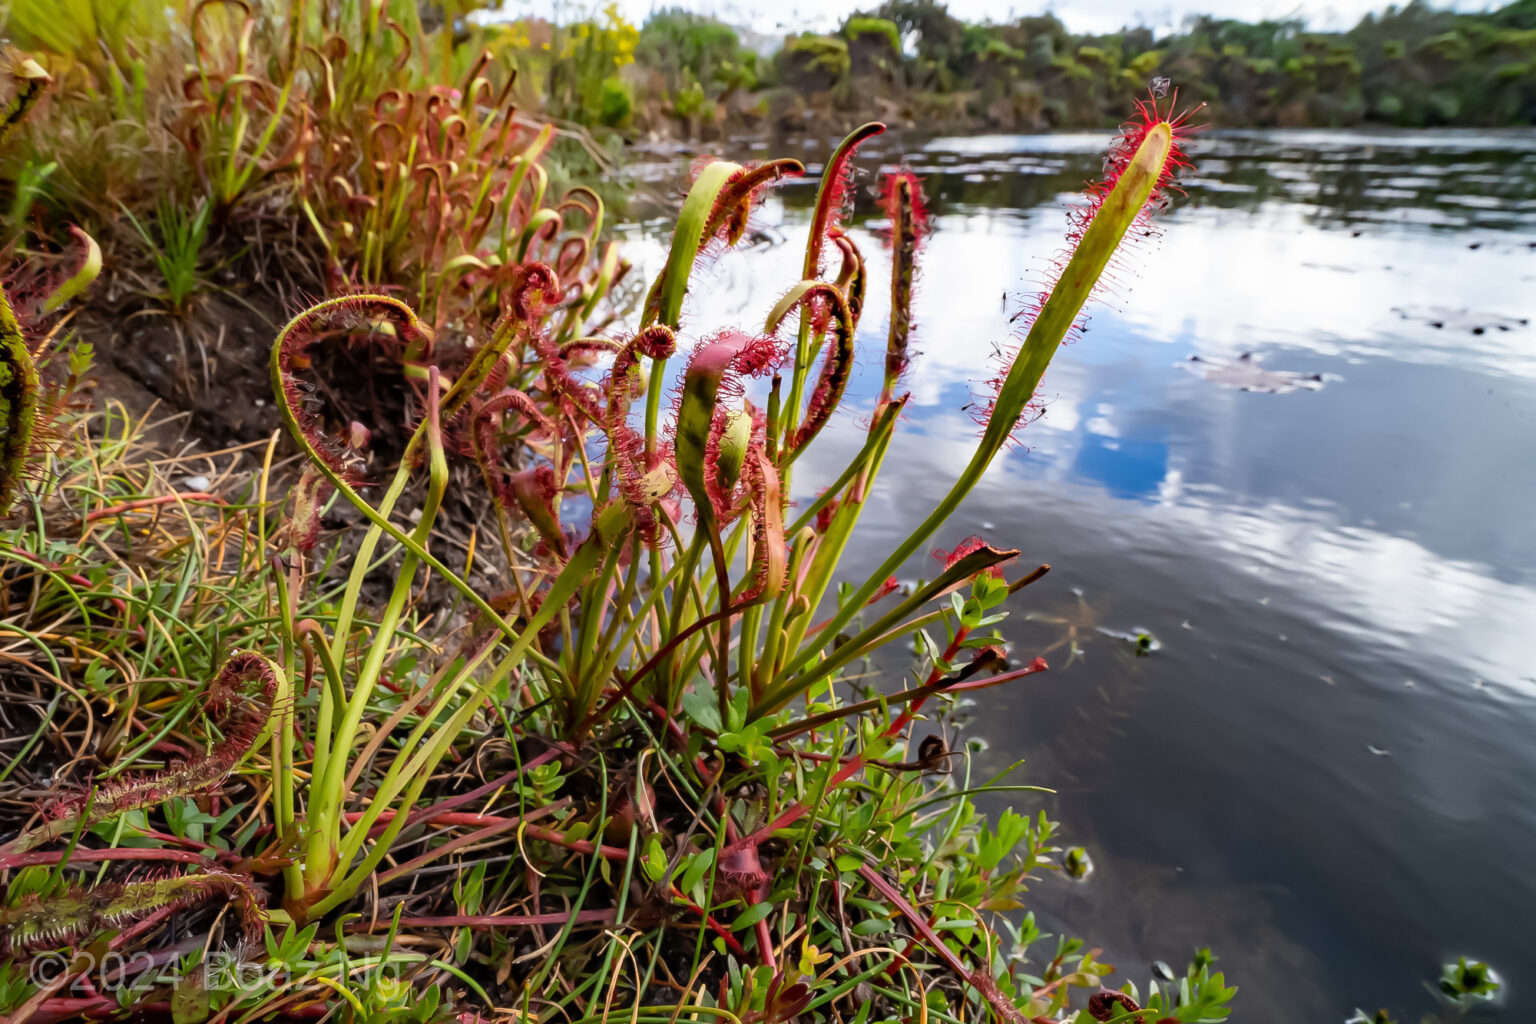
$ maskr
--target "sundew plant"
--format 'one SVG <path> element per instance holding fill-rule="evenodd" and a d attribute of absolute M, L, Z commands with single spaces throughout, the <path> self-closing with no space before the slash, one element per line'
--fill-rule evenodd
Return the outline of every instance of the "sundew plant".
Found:
<path fill-rule="evenodd" d="M 1152 97 L 1122 132 L 1074 219 L 1068 246 L 981 399 L 981 439 L 948 493 L 866 580 L 845 580 L 839 567 L 905 407 L 913 289 L 927 224 L 920 179 L 903 170 L 886 182 L 892 308 L 880 398 L 858 453 L 812 501 L 788 502 L 795 467 L 843 406 L 865 294 L 882 272 L 842 229 L 857 148 L 883 126 L 860 127 L 834 153 L 821 180 L 802 273 L 758 323 L 699 326 L 686 316 L 697 267 L 742 238 L 764 191 L 804 170 L 796 160 L 703 163 L 678 214 L 667 259 L 625 329 L 603 302 L 610 280 L 549 248 L 559 220 L 482 275 L 499 311 L 454 367 L 434 361 L 435 326 L 392 294 L 346 293 L 305 308 L 278 333 L 271 351 L 272 390 L 304 469 L 281 504 L 276 437 L 254 484 L 232 587 L 250 604 L 238 649 L 210 647 L 207 691 L 186 682 L 180 719 L 146 707 L 143 720 L 181 752 L 162 767 L 118 761 L 91 786 L 53 801 L 0 851 L 0 869 L 17 871 L 0 918 L 0 955 L 120 942 L 159 945 L 161 966 L 189 952 L 164 925 L 169 911 L 227 906 L 217 932 L 240 956 L 285 968 L 249 986 L 153 977 L 132 997 L 96 990 L 68 1007 L 99 1015 L 170 1005 L 185 1019 L 258 1020 L 280 1013 L 390 1021 L 494 1012 L 571 1022 L 996 1021 L 1223 1020 L 1233 993 L 1202 952 L 1175 985 L 1103 987 L 1111 968 L 1081 939 L 1045 935 L 1021 902 L 1027 877 L 1062 864 L 1054 823 L 1009 812 L 987 821 L 971 798 L 1008 787 L 969 778 L 965 757 L 916 727 L 966 694 L 1043 672 L 1044 660 L 1010 666 L 996 631 L 1008 600 L 1049 568 L 1013 569 L 1020 552 L 974 539 L 944 556 L 933 579 L 896 583 L 1026 422 L 1042 376 L 1129 235 L 1143 236 L 1184 160 L 1186 121 Z M 392 472 L 369 455 L 370 424 L 330 422 L 315 395 L 316 352 L 341 338 L 395 348 L 406 365 L 409 442 Z M 889 644 L 916 645 L 921 663 L 909 686 L 868 689 L 859 679 L 871 656 Z M 16 983 L 0 996 L 58 1020 L 65 995 Z M 493 499 L 490 525 L 453 523 L 470 490 Z M 107 868 L 139 857 L 175 865 L 151 881 Z M 344 557 L 327 540 L 340 513 L 355 519 Z"/>

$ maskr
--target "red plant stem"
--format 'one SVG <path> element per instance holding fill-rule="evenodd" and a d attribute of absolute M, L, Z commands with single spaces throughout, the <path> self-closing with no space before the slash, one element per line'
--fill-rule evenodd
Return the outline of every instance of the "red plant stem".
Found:
<path fill-rule="evenodd" d="M 946 964 L 959 979 L 975 988 L 988 1002 L 1001 1020 L 1014 1024 L 1022 1024 L 1026 1019 L 1014 1004 L 998 990 L 989 974 L 981 970 L 972 971 L 943 941 L 926 920 L 896 888 L 879 872 L 862 861 L 856 870 L 866 883 L 894 906 L 914 930 Z"/>
<path fill-rule="evenodd" d="M 157 506 L 179 501 L 200 500 L 224 503 L 217 495 L 206 492 L 180 492 L 171 494 L 131 501 L 90 513 L 82 521 L 88 523 L 104 518 L 144 508 Z"/>
<path fill-rule="evenodd" d="M 674 897 L 680 900 L 695 913 L 699 915 L 711 929 L 723 940 L 727 947 L 741 962 L 745 963 L 747 955 L 745 950 L 731 931 L 711 916 L 701 907 L 680 891 L 676 885 L 669 886 Z"/>
<path fill-rule="evenodd" d="M 756 845 L 767 839 L 776 831 L 786 827 L 798 820 L 811 810 L 811 805 L 804 801 L 798 801 L 777 818 L 761 827 L 755 832 L 737 841 L 727 848 L 731 851 Z M 849 761 L 833 775 L 826 788 L 830 790 L 838 786 L 867 765 L 864 755 L 860 753 Z"/>
<path fill-rule="evenodd" d="M 154 839 L 168 845 L 176 846 L 191 850 L 204 850 L 216 855 L 222 852 L 212 844 L 174 835 L 152 828 L 147 828 L 142 830 L 144 837 Z"/>
<path fill-rule="evenodd" d="M 518 819 L 459 812 L 451 812 L 451 808 L 457 807 L 502 788 L 509 782 L 519 778 L 525 771 L 543 764 L 557 756 L 560 751 L 552 748 L 531 759 L 522 766 L 474 789 L 411 812 L 403 828 L 440 820 L 444 824 L 475 826 L 485 826 Z M 388 810 L 380 813 L 369 835 L 382 832 L 399 812 Z M 366 812 L 346 812 L 343 817 L 350 824 L 362 818 Z M 549 810 L 558 807 L 557 803 L 549 805 Z"/>
<path fill-rule="evenodd" d="M 547 925 L 562 925 L 569 921 L 579 924 L 613 925 L 617 922 L 616 908 L 579 910 L 574 914 L 562 912 L 528 915 L 460 915 L 429 917 L 402 917 L 399 921 L 400 927 L 467 927 L 471 928 L 522 927 L 535 927 Z M 392 926 L 392 920 L 382 919 L 378 921 L 361 921 L 349 923 L 345 931 L 356 933 L 365 933 Z"/>
<path fill-rule="evenodd" d="M 201 948 L 204 938 L 194 935 L 188 938 L 152 953 L 139 953 L 134 955 L 116 971 L 104 978 L 112 989 L 120 988 L 124 980 L 135 975 L 142 976 L 143 972 L 159 968 L 176 960 L 192 950 Z M 112 950 L 121 949 L 130 936 L 125 931 L 109 942 Z"/>
<path fill-rule="evenodd" d="M 379 875 L 377 883 L 382 884 L 409 873 L 445 855 L 510 830 L 527 821 L 553 813 L 553 806 L 537 810 L 522 818 L 488 818 L 492 823 L 474 832 L 455 838 Z M 462 815 L 466 817 L 478 818 L 482 816 Z M 459 815 L 444 815 L 440 819 Z"/>
<path fill-rule="evenodd" d="M 925 687 L 918 687 L 886 696 L 882 699 L 887 706 L 926 698 L 940 691 L 954 694 L 999 686 L 1023 677 L 1048 670 L 1049 666 L 1044 659 L 1037 657 L 1031 664 L 1023 668 L 1004 672 L 993 677 L 975 676 L 950 681 L 942 679 Z M 877 708 L 882 701 L 877 699 L 846 705 L 832 712 L 826 712 L 771 730 L 768 735 L 776 741 L 783 741 L 800 733 L 814 730 L 843 718 Z M 801 754 L 809 759 L 825 761 L 835 759 L 829 755 Z"/>
<path fill-rule="evenodd" d="M 626 848 L 592 843 L 586 840 L 572 839 L 557 831 L 537 826 L 529 825 L 525 830 L 525 834 L 534 839 L 557 844 L 581 853 L 589 853 L 597 852 L 607 860 L 628 860 L 629 852 Z"/>
<path fill-rule="evenodd" d="M 894 978 L 904 962 L 910 962 L 910 955 L 919 943 L 919 938 L 911 937 L 907 941 L 904 947 L 898 954 L 898 958 L 892 962 L 885 972 L 886 977 Z M 936 910 L 928 919 L 927 923 L 931 927 L 937 922 L 938 914 Z"/>
<path fill-rule="evenodd" d="M 910 703 L 897 718 L 884 731 L 883 736 L 888 738 L 901 732 L 912 720 L 928 698 L 924 697 Z M 970 631 L 968 627 L 960 626 L 941 657 L 941 663 L 947 664 L 958 654 Z M 936 664 L 924 684 L 930 686 L 938 682 L 943 676 L 941 668 Z"/>
<path fill-rule="evenodd" d="M 134 938 L 150 930 L 172 913 L 184 912 L 175 907 L 162 907 L 126 928 L 115 937 L 109 944 L 111 949 L 119 949 Z"/>
<path fill-rule="evenodd" d="M 89 589 L 93 586 L 89 579 L 79 573 L 64 574 L 64 578 L 77 586 Z M 113 605 L 120 615 L 127 615 L 127 605 L 123 599 L 116 597 L 107 598 L 108 603 Z M 59 570 L 60 566 L 52 563 L 51 568 Z"/>
<path fill-rule="evenodd" d="M 66 860 L 71 863 L 84 863 L 106 861 L 164 861 L 205 865 L 209 863 L 209 859 L 197 853 L 180 850 L 119 848 L 64 851 L 40 851 L 0 855 L 0 870 L 38 865 L 54 865 Z"/>
<path fill-rule="evenodd" d="M 766 966 L 773 970 L 777 970 L 776 960 L 773 949 L 771 936 L 766 918 L 756 922 L 756 933 L 759 946 Z"/>
<path fill-rule="evenodd" d="M 414 812 L 408 819 L 407 825 L 419 824 L 432 819 L 441 813 L 502 788 L 509 782 L 516 780 L 525 772 L 541 765 L 555 758 L 559 753 L 559 749 L 551 748 L 523 763 L 520 767 L 465 793 L 450 797 Z"/>
<path fill-rule="evenodd" d="M 34 1018 L 42 1006 L 53 1001 L 53 994 L 75 982 L 84 971 L 69 969 L 62 972 L 56 977 L 39 988 L 24 1002 L 4 1018 L 5 1024 L 21 1024 Z"/>
<path fill-rule="evenodd" d="M 476 827 L 484 827 L 502 824 L 510 821 L 515 823 L 518 819 L 464 812 L 447 812 L 435 816 L 432 822 L 442 825 L 460 825 Z M 395 811 L 383 811 L 379 816 L 374 827 L 370 832 L 370 836 L 383 831 L 399 813 Z M 343 817 L 349 825 L 364 817 L 367 812 L 346 812 Z"/>
<path fill-rule="evenodd" d="M 90 998 L 51 998 L 42 1003 L 35 1012 L 24 1016 L 14 1016 L 7 1018 L 8 1024 L 25 1021 L 29 1024 L 53 1024 L 57 1022 L 109 1017 L 119 1012 L 121 1008 L 114 996 L 99 996 Z M 171 1014 L 170 1002 L 162 1002 L 134 1004 L 134 1014 L 150 1019 Z"/>

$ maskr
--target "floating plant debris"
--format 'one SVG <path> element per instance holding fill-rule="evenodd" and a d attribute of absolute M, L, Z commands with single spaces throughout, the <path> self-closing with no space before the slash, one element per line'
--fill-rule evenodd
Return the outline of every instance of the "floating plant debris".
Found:
<path fill-rule="evenodd" d="M 1319 390 L 1323 385 L 1323 376 L 1317 373 L 1305 374 L 1288 371 L 1271 370 L 1261 367 L 1250 352 L 1245 352 L 1235 360 L 1228 362 L 1206 359 L 1193 354 L 1183 365 L 1186 369 L 1208 381 L 1239 390 L 1275 394 L 1283 394 L 1301 390 Z"/>
<path fill-rule="evenodd" d="M 1068 667 L 1084 656 L 1083 644 L 1096 635 L 1123 642 L 1133 648 L 1138 657 L 1161 651 L 1162 644 L 1149 630 L 1138 626 L 1127 631 L 1110 628 L 1099 624 L 1099 611 L 1088 603 L 1081 588 L 1073 587 L 1074 600 L 1062 603 L 1053 610 L 1054 614 L 1031 612 L 1026 614 L 1025 620 L 1059 626 L 1063 632 L 1056 641 L 1042 651 L 1042 656 L 1047 656 L 1064 647 L 1068 650 L 1068 656 L 1061 668 Z"/>
<path fill-rule="evenodd" d="M 1419 306 L 1392 307 L 1401 319 L 1425 324 L 1433 328 L 1457 331 L 1466 331 L 1475 335 L 1482 335 L 1490 331 L 1504 332 L 1528 326 L 1530 319 L 1523 317 L 1512 317 L 1445 307 Z"/>
<path fill-rule="evenodd" d="M 1162 644 L 1150 631 L 1140 627 L 1136 627 L 1129 631 L 1118 631 L 1098 626 L 1098 632 L 1108 637 L 1122 641 L 1132 646 L 1138 656 L 1146 656 L 1161 650 Z"/>
<path fill-rule="evenodd" d="M 1063 856 L 1062 864 L 1067 876 L 1076 881 L 1085 881 L 1094 873 L 1094 865 L 1090 856 L 1084 847 L 1075 846 L 1068 849 Z"/>

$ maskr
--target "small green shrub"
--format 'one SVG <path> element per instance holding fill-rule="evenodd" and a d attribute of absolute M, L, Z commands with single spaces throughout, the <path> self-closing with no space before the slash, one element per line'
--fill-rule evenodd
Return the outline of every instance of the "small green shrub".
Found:
<path fill-rule="evenodd" d="M 607 127 L 622 127 L 628 124 L 633 111 L 633 99 L 629 87 L 616 76 L 611 76 L 603 81 L 599 104 L 600 110 L 600 122 Z"/>
<path fill-rule="evenodd" d="M 699 82 L 688 80 L 672 98 L 672 108 L 676 116 L 685 120 L 705 117 L 711 106 L 706 93 Z"/>

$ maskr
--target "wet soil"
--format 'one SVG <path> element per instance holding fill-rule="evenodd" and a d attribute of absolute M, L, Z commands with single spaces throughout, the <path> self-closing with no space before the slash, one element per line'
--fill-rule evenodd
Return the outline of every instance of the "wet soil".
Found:
<path fill-rule="evenodd" d="M 100 304 L 84 311 L 78 321 L 80 334 L 95 346 L 96 402 L 119 401 L 131 412 L 187 413 L 179 431 L 185 440 L 210 450 L 261 440 L 279 425 L 267 372 L 267 353 L 284 315 L 274 299 L 265 296 L 245 303 L 214 293 L 200 298 L 195 306 L 179 316 L 149 307 L 130 312 Z"/>

